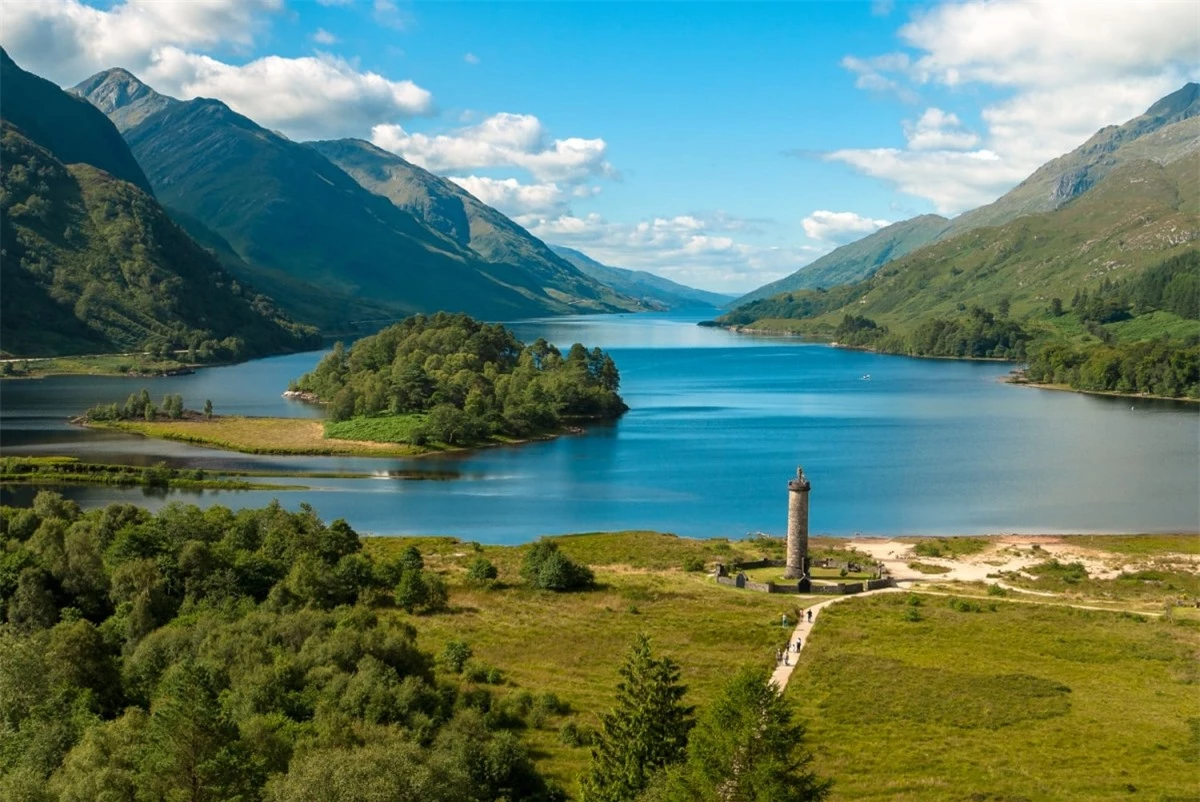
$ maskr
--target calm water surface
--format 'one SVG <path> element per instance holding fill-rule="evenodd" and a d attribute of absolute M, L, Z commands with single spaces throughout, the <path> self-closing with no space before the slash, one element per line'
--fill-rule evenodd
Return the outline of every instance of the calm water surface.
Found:
<path fill-rule="evenodd" d="M 345 517 L 361 532 L 449 534 L 486 542 L 521 542 L 541 534 L 620 529 L 653 529 L 693 536 L 741 536 L 751 531 L 782 533 L 786 522 L 786 481 L 801 463 L 812 481 L 812 531 L 836 535 L 935 533 L 1200 531 L 1200 409 L 1183 403 L 1101 398 L 1000 384 L 1010 365 L 880 356 L 781 339 L 750 337 L 694 326 L 700 316 L 638 315 L 526 321 L 512 326 L 526 342 L 541 335 L 564 348 L 576 340 L 611 351 L 622 373 L 622 392 L 632 409 L 620 421 L 552 441 L 416 460 L 251 456 L 71 427 L 64 420 L 93 404 L 111 402 L 147 385 L 156 401 L 165 393 L 181 393 L 190 408 L 211 399 L 219 414 L 318 416 L 318 409 L 279 397 L 289 380 L 312 368 L 320 354 L 291 355 L 162 379 L 70 377 L 0 383 L 0 450 L 5 454 L 72 454 L 89 461 L 188 464 L 202 467 L 366 471 L 376 480 L 294 480 L 312 489 L 294 492 L 196 492 L 147 497 L 141 489 L 70 487 L 59 490 L 87 507 L 132 500 L 153 508 L 172 500 L 237 507 L 264 505 L 276 496 L 290 509 L 307 500 L 326 518 Z M 28 503 L 28 488 L 0 490 L 5 503 Z M 427 472 L 427 482 L 393 476 L 400 472 Z"/>

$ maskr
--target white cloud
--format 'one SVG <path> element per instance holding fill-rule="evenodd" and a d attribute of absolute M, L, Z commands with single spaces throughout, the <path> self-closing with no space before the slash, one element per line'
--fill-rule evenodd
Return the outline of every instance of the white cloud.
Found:
<path fill-rule="evenodd" d="M 409 27 L 412 21 L 411 14 L 402 8 L 393 0 L 374 0 L 373 7 L 373 19 L 381 25 L 398 30 L 404 30 Z"/>
<path fill-rule="evenodd" d="M 263 15 L 281 10 L 283 0 L 195 0 L 191 2 L 154 2 L 150 0 L 125 0 L 104 11 L 73 0 L 43 0 L 4 4 L 0 39 L 11 56 L 23 67 L 63 85 L 74 83 L 100 70 L 119 65 L 135 72 L 150 63 L 156 50 L 165 45 L 201 48 L 250 46 L 261 27 Z"/>
<path fill-rule="evenodd" d="M 873 232 L 890 224 L 887 220 L 866 218 L 853 212 L 836 212 L 825 210 L 816 210 L 802 220 L 802 227 L 806 235 L 811 239 L 840 244 L 853 241 Z"/>
<path fill-rule="evenodd" d="M 929 107 L 915 123 L 906 120 L 902 125 L 908 144 L 910 150 L 967 150 L 979 144 L 979 136 L 963 127 L 957 115 L 945 112 L 937 108 Z"/>
<path fill-rule="evenodd" d="M 394 81 L 327 54 L 298 58 L 267 56 L 237 66 L 195 51 L 230 46 L 250 48 L 267 14 L 281 10 L 283 0 L 197 0 L 170 3 L 147 0 L 126 0 L 106 10 L 83 5 L 77 0 L 47 0 L 41 3 L 6 4 L 0 39 L 19 65 L 67 86 L 113 65 L 125 67 L 162 93 L 186 99 L 198 96 L 216 97 L 256 121 L 298 139 L 326 136 L 360 135 L 376 123 L 432 113 L 432 94 L 408 80 Z"/>
<path fill-rule="evenodd" d="M 376 121 L 431 113 L 432 94 L 410 81 L 392 81 L 376 73 L 358 71 L 347 61 L 327 54 L 298 58 L 266 57 L 238 66 L 174 48 L 164 48 L 146 73 L 148 83 L 178 97 L 216 97 L 266 127 L 281 130 L 294 139 L 346 136 L 366 130 Z"/>
<path fill-rule="evenodd" d="M 312 34 L 311 39 L 315 42 L 322 45 L 331 45 L 339 42 L 338 37 L 322 28 L 318 28 L 318 30 Z"/>
<path fill-rule="evenodd" d="M 960 3 L 943 3 L 917 14 L 898 31 L 902 42 L 918 51 L 915 58 L 896 52 L 868 58 L 847 56 L 841 64 L 856 75 L 857 87 L 915 97 L 917 90 L 935 85 L 966 93 L 983 86 L 1001 91 L 1006 97 L 983 106 L 980 115 L 987 129 L 983 136 L 964 129 L 955 115 L 932 107 L 915 123 L 904 124 L 908 148 L 842 149 L 825 156 L 896 185 L 903 192 L 931 200 L 942 213 L 955 213 L 993 200 L 1047 161 L 1078 146 L 1101 127 L 1131 119 L 1161 97 L 1200 75 L 1196 55 L 1200 50 L 1200 29 L 1194 4 L 1167 0 L 1139 3 L 1117 2 L 1053 3 L 1030 0 L 971 0 Z"/>
<path fill-rule="evenodd" d="M 743 222 L 720 213 L 709 216 L 689 215 L 656 218 L 633 223 L 612 223 L 596 213 L 583 216 L 533 217 L 520 220 L 532 233 L 546 241 L 578 248 L 599 261 L 615 266 L 648 271 L 691 286 L 722 292 L 743 293 L 793 272 L 827 249 L 813 246 L 778 247 L 757 245 L 741 241 L 729 230 L 743 228 Z"/>
<path fill-rule="evenodd" d="M 605 158 L 608 144 L 602 139 L 571 138 L 550 140 L 538 117 L 522 114 L 501 113 L 489 117 L 477 125 L 460 128 L 445 134 L 410 133 L 398 124 L 380 124 L 372 129 L 371 142 L 434 172 L 507 167 L 524 168 L 540 182 L 563 181 L 580 181 L 592 176 L 615 176 L 615 171 Z"/>
<path fill-rule="evenodd" d="M 475 53 L 469 52 L 464 55 L 463 59 L 466 63 L 470 65 L 476 65 L 480 63 L 480 59 Z"/>
<path fill-rule="evenodd" d="M 559 215 L 568 213 L 569 196 L 580 197 L 577 192 L 569 192 L 555 183 L 523 184 L 514 178 L 498 179 L 490 177 L 472 175 L 468 176 L 449 176 L 448 178 L 487 205 L 491 206 L 512 217 L 517 218 L 529 215 Z"/>

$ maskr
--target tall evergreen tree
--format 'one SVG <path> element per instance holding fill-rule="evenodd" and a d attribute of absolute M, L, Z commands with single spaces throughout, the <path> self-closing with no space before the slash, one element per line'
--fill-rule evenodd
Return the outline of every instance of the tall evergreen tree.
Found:
<path fill-rule="evenodd" d="M 581 780 L 582 802 L 622 802 L 635 799 L 647 785 L 655 772 L 684 759 L 694 708 L 681 703 L 687 687 L 679 683 L 681 669 L 671 658 L 654 656 L 648 637 L 643 634 L 638 636 L 619 673 L 623 679 L 617 686 L 616 707 L 602 718 L 602 729 L 592 753 L 592 764 Z"/>
<path fill-rule="evenodd" d="M 717 802 L 817 802 L 827 798 L 832 782 L 818 778 L 809 766 L 812 756 L 803 747 L 804 726 L 793 721 L 793 711 L 763 670 L 748 667 L 742 669 L 705 710 L 690 738 L 686 765 L 662 780 L 643 798 L 644 802 L 694 802 L 698 800 Z"/>

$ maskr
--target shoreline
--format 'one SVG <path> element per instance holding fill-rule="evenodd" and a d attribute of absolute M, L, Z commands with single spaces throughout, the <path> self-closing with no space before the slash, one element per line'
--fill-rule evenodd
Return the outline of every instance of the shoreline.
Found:
<path fill-rule="evenodd" d="M 579 425 L 567 424 L 558 431 L 522 438 L 494 437 L 486 442 L 460 446 L 441 444 L 422 446 L 401 443 L 325 438 L 323 419 L 238 416 L 216 416 L 210 420 L 192 419 L 147 422 L 133 421 L 88 421 L 78 418 L 71 420 L 73 424 L 92 429 L 118 431 L 145 437 L 240 453 L 265 456 L 312 456 L 390 458 L 420 458 L 435 455 L 468 452 L 488 448 L 552 440 L 564 435 L 578 434 L 584 431 Z"/>
<path fill-rule="evenodd" d="M 1183 402 L 1195 404 L 1200 403 L 1200 398 L 1196 398 L 1184 396 L 1164 396 L 1148 394 L 1080 389 L 1063 384 L 1036 382 L 1011 375 L 1000 380 L 1005 384 L 1043 390 L 1066 392 L 1112 398 Z"/>

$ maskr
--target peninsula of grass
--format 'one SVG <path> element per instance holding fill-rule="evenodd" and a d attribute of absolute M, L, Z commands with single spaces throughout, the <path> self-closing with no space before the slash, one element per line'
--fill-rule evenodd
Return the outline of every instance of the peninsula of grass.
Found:
<path fill-rule="evenodd" d="M 842 601 L 822 613 L 786 691 L 807 724 L 819 774 L 835 778 L 834 800 L 1186 798 L 1198 755 L 1200 623 L 1178 618 L 1074 610 L 1062 599 L 990 596 L 951 603 L 946 596 L 894 593 Z M 450 587 L 451 612 L 415 620 L 423 648 L 437 652 L 453 640 L 467 643 L 477 667 L 500 667 L 504 680 L 496 695 L 552 692 L 569 706 L 569 714 L 523 732 L 542 769 L 575 791 L 575 779 L 588 763 L 588 749 L 566 733 L 595 728 L 612 703 L 618 668 L 635 633 L 648 633 L 657 651 L 680 662 L 690 704 L 705 705 L 731 671 L 747 663 L 768 666 L 792 630 L 780 626 L 781 613 L 794 622 L 801 609 L 826 598 L 752 593 L 719 585 L 695 567 L 760 559 L 770 551 L 767 540 L 695 540 L 644 531 L 554 537 L 562 553 L 593 568 L 598 586 L 593 590 L 564 594 L 529 589 L 519 581 L 520 564 L 527 547 L 483 546 L 450 538 L 368 538 L 364 549 L 377 556 L 400 554 L 414 544 Z M 500 574 L 494 584 L 472 584 L 467 567 L 480 556 L 492 562 Z M 812 545 L 833 559 L 852 560 L 849 545 L 823 540 Z M 1173 546 L 1165 539 L 1148 544 L 1147 553 Z M 1101 598 L 1113 587 L 1102 583 L 1088 589 Z"/>
<path fill-rule="evenodd" d="M 83 422 L 89 427 L 118 430 L 155 438 L 252 454 L 378 457 L 413 457 L 439 450 L 437 443 L 418 446 L 400 443 L 355 441 L 326 437 L 324 422 L 318 419 L 238 416 L 215 416 L 211 419 L 92 421 Z"/>
<path fill-rule="evenodd" d="M 216 473 L 198 469 L 181 469 L 160 465 L 145 467 L 115 464 L 85 463 L 73 457 L 7 457 L 0 460 L 0 484 L 62 485 L 81 484 L 129 487 L 134 486 L 157 489 L 274 490 L 306 490 L 304 486 L 245 481 L 247 474 L 224 472 Z"/>
<path fill-rule="evenodd" d="M 175 375 L 192 372 L 196 366 L 174 358 L 132 353 L 128 354 L 107 354 L 17 359 L 7 358 L 0 362 L 0 378 L 39 378 L 56 375 L 102 375 L 136 377 Z"/>

